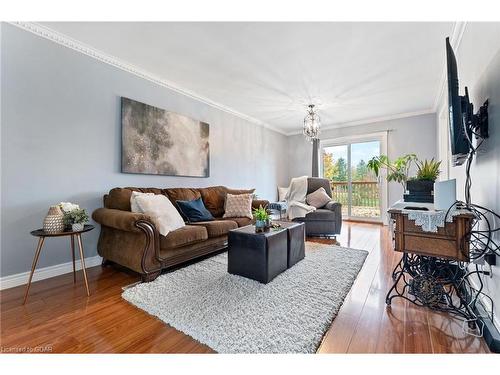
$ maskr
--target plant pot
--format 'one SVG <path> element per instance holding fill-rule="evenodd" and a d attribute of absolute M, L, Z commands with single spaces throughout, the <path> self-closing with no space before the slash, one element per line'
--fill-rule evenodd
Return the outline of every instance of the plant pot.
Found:
<path fill-rule="evenodd" d="M 261 232 L 265 231 L 266 227 L 266 220 L 256 220 L 255 225 L 255 231 L 257 232 Z"/>
<path fill-rule="evenodd" d="M 434 181 L 428 180 L 411 180 L 407 181 L 407 190 L 411 193 L 429 193 L 433 191 Z"/>
<path fill-rule="evenodd" d="M 408 180 L 407 183 L 407 187 L 408 193 L 404 195 L 404 201 L 408 202 L 433 203 L 434 201 L 433 193 L 434 181 L 426 180 Z"/>
<path fill-rule="evenodd" d="M 81 231 L 84 229 L 84 223 L 73 223 L 71 227 L 72 227 L 72 231 L 76 232 Z"/>

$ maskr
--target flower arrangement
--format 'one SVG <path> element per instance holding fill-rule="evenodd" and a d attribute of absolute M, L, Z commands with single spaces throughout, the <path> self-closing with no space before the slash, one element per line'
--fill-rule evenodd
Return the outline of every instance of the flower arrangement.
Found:
<path fill-rule="evenodd" d="M 63 219 L 66 226 L 71 226 L 73 231 L 79 231 L 83 230 L 85 224 L 89 219 L 88 215 L 85 209 L 80 209 L 79 205 L 68 202 L 60 202 L 59 207 L 63 210 L 64 215 Z"/>

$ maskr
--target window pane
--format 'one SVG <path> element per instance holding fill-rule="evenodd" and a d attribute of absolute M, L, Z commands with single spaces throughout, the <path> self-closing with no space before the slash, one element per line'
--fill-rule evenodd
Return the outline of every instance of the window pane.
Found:
<path fill-rule="evenodd" d="M 352 189 L 352 200 L 351 215 L 357 217 L 378 218 L 381 216 L 380 207 L 380 196 L 379 185 L 376 176 L 367 167 L 367 162 L 372 158 L 380 154 L 380 141 L 372 141 L 370 142 L 356 143 L 351 145 L 351 167 Z"/>
<path fill-rule="evenodd" d="M 342 204 L 342 215 L 347 218 L 348 212 L 348 167 L 347 163 L 348 155 L 348 145 L 342 145 L 340 146 L 324 147 L 322 151 L 322 155 L 323 177 L 329 179 L 331 182 L 333 199 Z"/>

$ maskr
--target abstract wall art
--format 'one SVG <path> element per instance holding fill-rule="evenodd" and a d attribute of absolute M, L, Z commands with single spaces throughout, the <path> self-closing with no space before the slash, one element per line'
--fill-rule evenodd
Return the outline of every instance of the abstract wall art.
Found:
<path fill-rule="evenodd" d="M 127 173 L 153 174 L 174 176 L 209 177 L 209 124 L 172 112 L 142 103 L 122 96 L 121 101 L 122 147 L 122 172 Z"/>

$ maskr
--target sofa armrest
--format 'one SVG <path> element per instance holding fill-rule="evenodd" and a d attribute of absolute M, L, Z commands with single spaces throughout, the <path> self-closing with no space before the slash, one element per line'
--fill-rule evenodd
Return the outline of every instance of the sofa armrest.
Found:
<path fill-rule="evenodd" d="M 342 207 L 341 203 L 333 201 L 329 201 L 324 207 L 326 209 L 333 211 L 337 211 L 337 210 L 341 212 L 341 209 Z"/>
<path fill-rule="evenodd" d="M 252 202 L 252 208 L 255 209 L 259 208 L 261 205 L 264 209 L 265 208 L 269 205 L 269 201 L 268 200 L 254 199 Z"/>
<path fill-rule="evenodd" d="M 147 222 L 154 226 L 153 222 L 149 216 L 144 214 L 114 209 L 103 208 L 99 208 L 93 212 L 92 217 L 96 222 L 102 225 L 120 230 L 132 232 L 141 232 L 140 228 L 136 226 L 136 223 L 143 221 Z"/>

